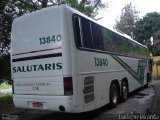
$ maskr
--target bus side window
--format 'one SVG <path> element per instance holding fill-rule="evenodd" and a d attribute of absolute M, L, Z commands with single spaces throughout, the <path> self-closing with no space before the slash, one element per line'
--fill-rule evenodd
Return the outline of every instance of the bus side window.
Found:
<path fill-rule="evenodd" d="M 96 25 L 98 24 L 92 22 L 91 25 L 92 30 L 91 28 L 92 32 L 93 44 L 93 49 L 102 50 L 104 50 L 103 40 L 102 33 L 102 29 L 100 25 Z"/>
<path fill-rule="evenodd" d="M 91 25 L 90 21 L 85 18 L 78 16 L 74 15 L 74 28 L 75 36 L 77 43 L 78 47 L 88 48 L 92 48 L 93 45 L 92 40 L 91 29 Z"/>
<path fill-rule="evenodd" d="M 108 51 L 111 52 L 112 51 L 110 45 L 111 47 L 111 37 L 109 32 L 110 31 L 105 28 L 102 28 L 103 36 L 104 50 L 104 51 Z"/>
<path fill-rule="evenodd" d="M 78 47 L 82 47 L 83 45 L 83 40 L 82 39 L 83 37 L 81 25 L 81 21 L 80 17 L 79 17 L 75 15 L 74 18 L 74 28 L 76 40 Z"/>
<path fill-rule="evenodd" d="M 84 46 L 82 47 L 88 48 L 92 48 L 92 43 L 93 45 L 92 41 L 91 30 L 91 25 L 90 21 L 82 17 L 81 18 L 81 22 L 83 37 L 83 42 Z"/>
<path fill-rule="evenodd" d="M 110 43 L 112 51 L 113 52 L 117 52 L 117 40 L 116 35 L 113 31 L 111 34 L 110 32 L 111 40 L 111 45 Z"/>

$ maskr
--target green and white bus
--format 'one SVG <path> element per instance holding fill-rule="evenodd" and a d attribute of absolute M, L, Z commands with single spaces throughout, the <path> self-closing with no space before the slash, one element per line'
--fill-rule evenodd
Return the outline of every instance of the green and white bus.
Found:
<path fill-rule="evenodd" d="M 62 112 L 67 112 L 76 113 L 94 110 L 103 106 L 109 103 L 115 108 L 119 101 L 126 101 L 128 93 L 147 84 L 150 76 L 148 61 L 149 57 L 149 51 L 145 46 L 135 41 L 123 34 L 99 25 L 96 21 L 77 11 L 65 5 L 60 5 L 58 6 L 50 7 L 27 14 L 14 20 L 12 27 L 11 38 L 11 64 L 12 78 L 14 83 L 13 88 L 13 97 L 14 105 L 19 108 L 41 109 Z"/>

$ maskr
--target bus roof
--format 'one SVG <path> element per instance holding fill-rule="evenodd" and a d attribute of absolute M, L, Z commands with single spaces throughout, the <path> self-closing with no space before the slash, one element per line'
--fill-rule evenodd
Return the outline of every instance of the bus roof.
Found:
<path fill-rule="evenodd" d="M 117 34 L 130 40 L 138 44 L 143 47 L 148 48 L 146 46 L 140 43 L 135 40 L 134 40 L 129 36 L 126 34 L 121 32 L 114 29 L 112 29 L 103 25 L 104 24 L 99 23 L 95 20 L 92 18 L 91 18 L 75 9 L 67 5 L 63 4 L 61 5 L 52 6 L 50 7 L 44 8 L 40 10 L 35 11 L 31 13 L 29 13 L 15 19 L 15 21 L 20 19 L 24 17 L 26 17 L 30 14 L 35 14 L 40 11 L 42 12 L 49 9 L 54 9 L 52 8 L 57 9 L 65 8 L 71 12 L 79 15 L 97 24 L 102 26 L 103 27 L 104 27 L 113 32 Z"/>

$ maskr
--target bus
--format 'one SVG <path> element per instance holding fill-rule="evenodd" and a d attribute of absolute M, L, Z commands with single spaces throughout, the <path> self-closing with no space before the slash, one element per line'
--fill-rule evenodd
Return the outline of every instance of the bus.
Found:
<path fill-rule="evenodd" d="M 97 109 L 109 103 L 112 107 L 116 107 L 119 102 L 127 100 L 128 93 L 138 88 L 148 84 L 150 74 L 148 62 L 149 54 L 148 48 L 127 36 L 114 30 L 104 27 L 92 19 L 72 8 L 65 5 L 60 5 L 42 9 L 22 16 L 13 21 L 11 33 L 11 68 L 13 84 L 13 97 L 14 105 L 18 108 L 39 109 L 60 112 L 77 113 L 89 111 Z"/>

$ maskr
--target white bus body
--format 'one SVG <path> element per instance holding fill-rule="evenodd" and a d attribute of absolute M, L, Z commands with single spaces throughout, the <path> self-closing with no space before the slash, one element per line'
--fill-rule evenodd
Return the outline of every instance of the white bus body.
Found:
<path fill-rule="evenodd" d="M 144 59 L 135 57 L 131 57 L 119 54 L 115 54 L 111 52 L 107 52 L 100 50 L 89 49 L 82 46 L 77 46 L 75 38 L 74 14 L 80 17 L 75 18 L 77 22 L 76 25 L 81 24 L 80 16 L 90 21 L 97 24 L 95 21 L 87 17 L 81 13 L 65 5 L 61 5 L 43 9 L 23 16 L 18 18 L 13 22 L 11 36 L 11 48 L 12 52 L 11 56 L 12 74 L 12 78 L 14 83 L 13 94 L 13 99 L 15 106 L 19 108 L 42 109 L 51 110 L 61 112 L 71 112 L 75 113 L 89 111 L 102 107 L 110 102 L 110 96 L 111 84 L 116 83 L 119 95 L 121 95 L 121 85 L 122 81 L 126 81 L 128 88 L 128 93 L 146 84 L 147 82 L 147 74 L 149 74 L 148 67 L 148 62 L 146 58 Z M 112 32 L 123 37 L 123 35 L 110 30 Z M 131 41 L 145 48 L 145 47 L 134 41 L 130 40 Z M 143 65 L 143 71 L 138 67 Z M 77 29 L 81 32 L 81 26 Z"/>

